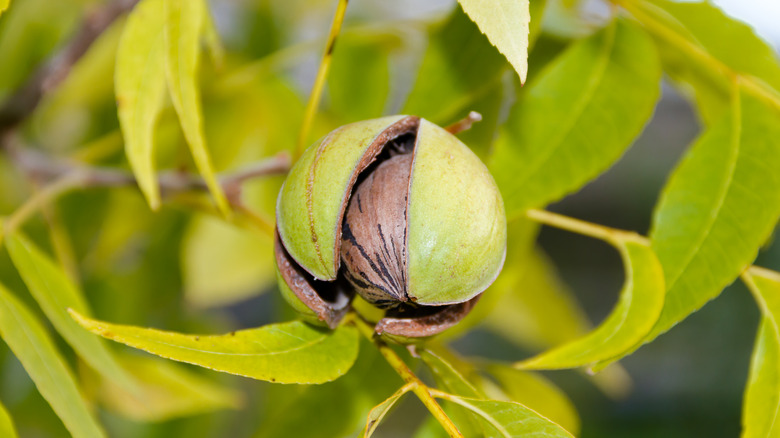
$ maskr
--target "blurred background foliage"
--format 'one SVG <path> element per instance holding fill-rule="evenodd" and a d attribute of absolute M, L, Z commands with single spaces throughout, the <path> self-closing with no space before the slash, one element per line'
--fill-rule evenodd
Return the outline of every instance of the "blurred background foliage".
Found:
<path fill-rule="evenodd" d="M 82 287 L 95 315 L 109 321 L 194 333 L 220 333 L 292 319 L 292 313 L 276 292 L 270 237 L 169 203 L 152 213 L 136 188 L 82 190 L 64 196 L 24 227 L 33 240 L 57 258 Z M 323 103 L 307 144 L 344 123 L 395 113 L 418 114 L 446 126 L 476 109 L 484 119 L 460 137 L 483 158 L 489 152 L 498 129 L 521 90 L 516 74 L 452 1 L 397 1 L 362 0 L 352 2 L 334 55 Z M 573 371 L 545 372 L 570 397 L 580 414 L 582 437 L 622 436 L 643 437 L 737 436 L 740 428 L 740 409 L 759 312 L 743 286 L 739 283 L 674 329 L 621 362 L 622 367 L 592 378 Z M 122 350 L 151 391 L 163 382 L 172 388 L 150 397 L 165 409 L 135 404 L 85 366 L 59 338 L 56 343 L 78 374 L 87 397 L 101 402 L 99 416 L 112 437 L 198 436 L 203 437 L 341 436 L 358 433 L 369 409 L 391 394 L 402 383 L 372 348 L 363 348 L 355 368 L 344 378 L 319 386 L 281 386 L 208 371 Z M 214 0 L 209 3 L 227 54 L 222 66 L 203 61 L 200 76 L 207 141 L 216 171 L 233 170 L 250 161 L 293 150 L 335 2 L 328 0 Z M 554 229 L 538 227 L 521 221 L 511 227 L 507 268 L 472 316 L 444 336 L 461 355 L 513 361 L 577 336 L 603 319 L 614 305 L 624 277 L 619 254 L 603 242 Z M 575 194 L 551 206 L 551 210 L 593 222 L 647 234 L 652 209 L 669 172 L 698 131 L 701 117 L 676 90 L 666 85 L 654 116 L 634 145 L 615 166 Z M 47 94 L 31 118 L 22 127 L 24 141 L 53 156 L 96 165 L 127 168 L 117 116 L 112 77 L 123 17 L 102 34 L 61 85 Z M 83 16 L 101 5 L 97 0 L 15 0 L 0 18 L 0 101 L 4 100 L 77 31 Z M 531 1 L 533 46 L 529 56 L 529 82 L 572 41 L 601 28 L 608 12 L 601 2 Z M 0 396 L 23 437 L 53 437 L 69 435 L 14 356 L 0 345 Z M 154 132 L 160 169 L 193 169 L 173 106 L 167 101 Z M 0 215 L 9 215 L 37 189 L 4 155 L 0 155 Z M 379 430 L 377 436 L 409 436 L 429 414 L 410 396 Z M 268 177 L 245 186 L 246 204 L 270 219 L 283 177 Z M 0 252 L 0 280 L 32 308 L 36 307 L 4 250 Z M 780 265 L 780 245 L 773 241 L 760 252 L 758 265 Z M 168 399 L 169 392 L 199 394 Z"/>

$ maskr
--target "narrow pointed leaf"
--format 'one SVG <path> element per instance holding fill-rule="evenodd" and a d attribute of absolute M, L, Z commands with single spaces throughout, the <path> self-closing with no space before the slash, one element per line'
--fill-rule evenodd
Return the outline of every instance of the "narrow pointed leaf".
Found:
<path fill-rule="evenodd" d="M 160 202 L 160 193 L 155 170 L 154 155 L 154 126 L 162 107 L 165 90 L 163 16 L 162 0 L 142 0 L 130 14 L 121 37 L 116 57 L 115 89 L 119 119 L 125 143 L 125 152 L 141 189 L 153 209 L 159 208 Z"/>
<path fill-rule="evenodd" d="M 80 393 L 77 382 L 40 321 L 15 297 L 4 286 L 0 285 L 0 335 L 21 363 L 41 394 L 45 398 L 73 436 L 79 438 L 105 437 L 104 432 L 93 417 Z"/>
<path fill-rule="evenodd" d="M 5 407 L 5 406 L 0 403 L 0 436 L 10 438 L 19 438 L 17 433 L 11 417 Z M 2 12 L 1 8 L 0 12 Z"/>
<path fill-rule="evenodd" d="M 299 383 L 314 384 L 334 380 L 347 372 L 356 359 L 358 350 L 358 335 L 353 326 L 341 326 L 333 331 L 317 328 L 300 321 L 270 325 L 258 328 L 238 331 L 223 335 L 210 335 L 198 336 L 125 325 L 112 324 L 83 317 L 76 312 L 72 312 L 73 317 L 85 328 L 94 333 L 165 358 L 193 364 L 214 370 L 277 383 Z"/>
<path fill-rule="evenodd" d="M 765 242 L 778 219 L 780 210 L 780 114 L 744 92 L 733 98 L 732 109 L 697 140 L 670 178 L 656 207 L 650 236 L 653 247 L 664 269 L 667 290 L 665 304 L 661 317 L 646 341 L 652 340 L 701 307 L 735 279 L 754 259 L 760 246 Z"/>
<path fill-rule="evenodd" d="M 224 48 L 220 39 L 213 17 L 208 8 L 208 4 L 206 0 L 198 0 L 198 2 L 204 10 L 203 31 L 203 36 L 205 44 L 208 50 L 213 62 L 217 68 L 221 68 L 224 63 Z"/>
<path fill-rule="evenodd" d="M 426 349 L 419 352 L 420 357 L 429 368 L 440 386 L 448 392 L 457 395 L 478 398 L 483 398 L 484 394 L 468 381 L 464 376 L 442 357 L 438 354 Z"/>
<path fill-rule="evenodd" d="M 202 2 L 189 0 L 162 0 L 164 4 L 164 49 L 166 77 L 172 101 L 180 120 L 181 126 L 197 167 L 209 188 L 219 209 L 226 215 L 229 210 L 228 203 L 215 175 L 205 140 L 201 102 L 197 79 L 197 74 L 200 57 L 200 40 L 206 9 Z"/>
<path fill-rule="evenodd" d="M 742 411 L 742 438 L 755 438 L 774 437 L 780 435 L 780 374 L 780 273 L 752 267 L 743 275 L 762 312 L 762 318 L 752 357 L 750 371 Z"/>
<path fill-rule="evenodd" d="M 375 407 L 369 412 L 364 437 L 367 438 L 371 437 L 379 425 L 382 420 L 396 404 L 404 394 L 414 389 L 414 384 L 407 384 L 402 387 L 387 399 Z"/>
<path fill-rule="evenodd" d="M 606 319 L 595 329 L 583 337 L 552 349 L 535 357 L 520 362 L 515 365 L 523 369 L 557 369 L 592 365 L 598 362 L 614 361 L 633 351 L 655 324 L 663 306 L 665 292 L 662 267 L 648 243 L 630 238 L 614 241 L 624 261 L 626 280 L 617 305 Z"/>
<path fill-rule="evenodd" d="M 234 409 L 240 406 L 241 399 L 240 394 L 233 390 L 219 385 L 177 363 L 151 356 L 125 355 L 120 357 L 121 363 L 140 384 L 140 391 L 136 394 L 128 392 L 108 379 L 101 379 L 99 390 L 99 397 L 104 406 L 126 417 L 136 421 L 153 422 L 225 409 Z"/>
<path fill-rule="evenodd" d="M 528 67 L 527 58 L 528 54 L 530 14 L 529 9 L 529 0 L 501 0 L 490 2 L 475 0 L 459 0 L 460 5 L 466 13 L 479 27 L 489 40 L 500 52 L 504 54 L 519 76 L 521 83 L 525 82 Z"/>
<path fill-rule="evenodd" d="M 488 164 L 501 190 L 509 219 L 516 217 L 528 208 L 545 205 L 575 191 L 612 165 L 630 145 L 650 118 L 660 91 L 661 68 L 652 42 L 637 26 L 627 22 L 618 21 L 598 33 L 574 44 L 549 65 L 522 92 L 495 144 L 495 151 Z"/>
<path fill-rule="evenodd" d="M 436 392 L 433 395 L 453 402 L 469 410 L 483 419 L 494 429 L 485 435 L 493 437 L 552 438 L 574 438 L 571 434 L 561 427 L 530 409 L 518 403 L 505 401 L 477 399 Z"/>
<path fill-rule="evenodd" d="M 56 329 L 87 364 L 107 378 L 112 380 L 129 392 L 136 388 L 135 383 L 114 358 L 105 343 L 101 340 L 84 331 L 68 314 L 68 309 L 71 308 L 85 315 L 90 314 L 89 307 L 82 293 L 67 275 L 66 272 L 24 236 L 18 233 L 13 233 L 7 236 L 7 246 L 10 257 L 29 290 Z"/>

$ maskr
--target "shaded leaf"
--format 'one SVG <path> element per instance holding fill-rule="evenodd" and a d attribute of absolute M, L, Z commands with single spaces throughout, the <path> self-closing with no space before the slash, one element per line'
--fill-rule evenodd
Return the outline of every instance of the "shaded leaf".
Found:
<path fill-rule="evenodd" d="M 19 438 L 17 433 L 11 417 L 5 407 L 1 402 L 0 405 L 0 436 L 8 438 Z M 0 13 L 2 10 L 0 6 Z M 0 0 L 0 5 L 2 2 Z"/>
<path fill-rule="evenodd" d="M 398 37 L 393 35 L 366 35 L 353 33 L 341 36 L 333 54 L 332 65 L 327 79 L 330 107 L 348 123 L 383 116 L 390 91 L 390 67 L 389 52 L 395 45 L 399 44 Z"/>
<path fill-rule="evenodd" d="M 182 242 L 182 268 L 186 300 L 197 306 L 207 307 L 230 304 L 263 292 L 276 280 L 272 245 L 272 239 L 268 236 L 243 230 L 223 221 L 212 217 L 202 215 L 195 217 L 190 224 Z"/>
<path fill-rule="evenodd" d="M 400 399 L 405 394 L 413 389 L 415 384 L 407 384 L 402 387 L 387 399 L 375 407 L 369 412 L 364 436 L 367 438 L 372 436 L 381 421 Z"/>
<path fill-rule="evenodd" d="M 164 4 L 164 53 L 166 77 L 172 101 L 180 120 L 182 129 L 197 167 L 209 188 L 219 209 L 226 215 L 229 210 L 228 202 L 216 178 L 211 162 L 205 139 L 200 93 L 197 82 L 197 75 L 200 51 L 200 37 L 203 30 L 204 18 L 207 12 L 203 1 L 179 0 L 162 0 Z"/>
<path fill-rule="evenodd" d="M 240 394 L 235 391 L 219 385 L 179 364 L 155 357 L 132 355 L 124 355 L 119 358 L 125 368 L 139 382 L 140 390 L 138 394 L 129 393 L 108 379 L 102 379 L 99 389 L 100 402 L 108 408 L 128 418 L 138 421 L 150 422 L 163 421 L 178 417 L 194 415 L 224 409 L 239 408 L 241 399 Z"/>
<path fill-rule="evenodd" d="M 780 435 L 780 424 L 777 420 L 780 415 L 780 273 L 751 266 L 743 276 L 761 309 L 762 317 L 753 353 L 742 412 L 742 438 L 772 437 Z"/>
<path fill-rule="evenodd" d="M 477 27 L 460 8 L 456 9 L 441 26 L 432 34 L 416 79 L 401 113 L 418 115 L 438 124 L 445 126 L 455 121 L 470 110 L 471 103 L 490 91 L 493 85 L 507 68 L 506 60 L 490 43 Z"/>
<path fill-rule="evenodd" d="M 598 33 L 576 43 L 545 68 L 524 90 L 519 101 L 514 107 L 497 141 L 489 166 L 502 192 L 508 218 L 517 217 L 523 210 L 552 202 L 576 190 L 613 164 L 630 145 L 650 117 L 660 90 L 661 69 L 651 40 L 632 23 L 618 21 Z"/>
<path fill-rule="evenodd" d="M 278 383 L 321 383 L 333 380 L 347 372 L 356 359 L 358 350 L 358 335 L 353 326 L 342 326 L 332 331 L 316 328 L 300 321 L 269 325 L 258 328 L 238 331 L 223 335 L 189 335 L 140 327 L 112 324 L 87 318 L 72 311 L 73 317 L 85 328 L 94 333 L 162 357 L 192 364 L 215 370 Z"/>
<path fill-rule="evenodd" d="M 484 367 L 489 374 L 494 377 L 509 400 L 523 404 L 556 423 L 574 435 L 578 435 L 580 428 L 580 418 L 574 405 L 564 392 L 538 373 L 526 372 L 502 364 L 494 363 Z"/>
<path fill-rule="evenodd" d="M 716 122 L 729 105 L 729 78 L 719 70 L 698 62 L 692 62 L 687 51 L 682 49 L 680 39 L 686 40 L 738 73 L 751 75 L 768 84 L 776 90 L 780 90 L 780 65 L 775 51 L 755 34 L 750 26 L 731 17 L 709 2 L 674 2 L 662 0 L 653 0 L 649 2 L 636 2 L 635 6 L 639 11 L 638 18 L 644 23 L 650 20 L 664 27 L 665 31 L 662 35 L 653 30 L 654 25 L 647 26 L 657 38 L 659 50 L 666 71 L 674 81 L 693 93 L 697 103 L 697 109 L 708 124 Z"/>
<path fill-rule="evenodd" d="M 120 125 L 122 129 L 127 157 L 141 189 L 153 210 L 160 206 L 160 195 L 154 163 L 154 126 L 162 108 L 165 90 L 163 19 L 162 0 L 144 0 L 135 6 L 129 16 L 120 40 L 116 60 L 115 89 Z"/>
<path fill-rule="evenodd" d="M 459 0 L 460 5 L 466 13 L 479 27 L 489 40 L 500 52 L 504 54 L 519 76 L 521 83 L 525 82 L 528 66 L 527 60 L 529 41 L 529 24 L 531 19 L 529 9 L 529 0 L 500 0 L 492 2 L 484 2 L 476 0 Z"/>
<path fill-rule="evenodd" d="M 529 5 L 529 13 L 531 18 L 529 28 L 529 50 L 533 47 L 541 32 L 543 19 L 547 4 L 547 0 L 530 0 Z"/>
<path fill-rule="evenodd" d="M 553 369 L 592 366 L 597 363 L 599 368 L 632 352 L 653 327 L 657 320 L 663 306 L 665 291 L 662 267 L 648 243 L 628 237 L 615 239 L 613 243 L 620 252 L 625 268 L 625 283 L 620 295 L 619 302 L 606 319 L 596 328 L 585 336 L 554 348 L 537 356 L 519 362 L 515 366 L 524 369 Z"/>
<path fill-rule="evenodd" d="M 433 395 L 453 402 L 469 410 L 486 421 L 494 429 L 486 436 L 535 438 L 574 437 L 558 425 L 520 404 L 515 402 L 481 399 L 456 396 L 436 391 Z"/>
<path fill-rule="evenodd" d="M 135 383 L 114 358 L 104 342 L 84 331 L 67 313 L 67 309 L 71 308 L 84 314 L 90 314 L 89 307 L 82 293 L 68 276 L 65 271 L 20 233 L 11 233 L 6 238 L 6 246 L 14 264 L 31 293 L 54 326 L 85 362 L 105 377 L 114 381 L 125 389 L 131 391 L 135 389 Z"/>
<path fill-rule="evenodd" d="M 776 223 L 780 212 L 780 136 L 780 115 L 749 95 L 735 92 L 732 108 L 696 141 L 671 176 L 656 207 L 650 236 L 653 248 L 663 266 L 667 290 L 664 308 L 660 319 L 646 340 L 651 341 L 715 297 L 750 264 Z"/>
<path fill-rule="evenodd" d="M 93 417 L 79 391 L 78 384 L 42 324 L 25 306 L 4 287 L 0 284 L 0 335 L 22 364 L 39 391 L 63 422 L 70 433 L 75 437 L 105 437 L 104 432 Z"/>

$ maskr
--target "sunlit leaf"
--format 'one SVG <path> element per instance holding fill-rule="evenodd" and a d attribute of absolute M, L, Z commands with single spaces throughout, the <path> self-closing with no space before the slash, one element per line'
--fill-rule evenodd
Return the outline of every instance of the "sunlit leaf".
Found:
<path fill-rule="evenodd" d="M 84 331 L 68 314 L 67 309 L 71 308 L 84 314 L 90 314 L 89 307 L 82 293 L 61 267 L 54 262 L 30 241 L 19 233 L 11 233 L 6 238 L 6 246 L 14 264 L 31 293 L 56 329 L 74 349 L 84 361 L 101 374 L 131 392 L 135 387 L 135 383 L 117 362 L 104 342 Z"/>
<path fill-rule="evenodd" d="M 0 15 L 9 7 L 10 3 L 11 0 L 0 0 Z"/>
<path fill-rule="evenodd" d="M 221 68 L 224 63 L 225 51 L 219 36 L 214 19 L 208 8 L 207 0 L 195 0 L 202 3 L 205 10 L 203 26 L 203 38 L 206 46 L 213 61 L 217 68 Z"/>
<path fill-rule="evenodd" d="M 489 92 L 494 83 L 508 67 L 506 60 L 490 43 L 477 27 L 460 8 L 455 8 L 453 14 L 432 34 L 413 87 L 401 112 L 405 114 L 416 114 L 433 122 L 445 126 L 455 121 L 469 111 L 471 103 Z"/>
<path fill-rule="evenodd" d="M 490 2 L 486 2 L 475 0 L 458 0 L 465 12 L 479 27 L 489 40 L 500 52 L 504 54 L 519 76 L 521 83 L 525 82 L 528 66 L 527 60 L 529 41 L 529 24 L 531 19 L 529 9 L 529 0 L 501 0 Z"/>
<path fill-rule="evenodd" d="M 152 208 L 157 209 L 160 204 L 160 194 L 155 171 L 154 154 L 154 126 L 162 107 L 165 90 L 163 18 L 164 19 L 162 0 L 142 0 L 130 13 L 118 47 L 115 80 L 115 88 L 119 119 L 125 143 L 126 154 L 140 187 Z"/>
<path fill-rule="evenodd" d="M 535 438 L 546 438 L 565 437 L 572 438 L 573 436 L 560 426 L 543 417 L 519 403 L 503 401 L 472 398 L 434 392 L 434 396 L 442 398 L 455 403 L 469 410 L 483 419 L 493 428 L 485 436 Z"/>
<path fill-rule="evenodd" d="M 1 402 L 0 404 L 0 436 L 8 438 L 17 438 L 18 436 L 12 419 L 5 407 Z M 1 5 L 0 7 L 0 12 L 2 12 Z M 2 2 L 0 0 L 0 5 Z"/>
<path fill-rule="evenodd" d="M 752 267 L 743 275 L 762 312 L 762 318 L 752 357 L 750 371 L 742 411 L 742 438 L 754 438 L 772 437 L 780 435 L 780 424 L 777 420 L 780 415 L 780 273 L 766 270 L 761 268 Z"/>
<path fill-rule="evenodd" d="M 426 349 L 419 352 L 420 357 L 429 368 L 433 374 L 440 386 L 447 392 L 458 395 L 477 398 L 481 398 L 485 395 L 469 382 L 464 376 L 442 357 L 430 350 Z"/>
<path fill-rule="evenodd" d="M 660 90 L 661 69 L 651 40 L 632 23 L 618 21 L 598 33 L 576 43 L 545 68 L 523 91 L 519 101 L 514 107 L 495 145 L 495 152 L 488 164 L 502 192 L 508 218 L 517 217 L 525 209 L 546 204 L 576 190 L 613 164 L 630 145 L 650 117 Z"/>
<path fill-rule="evenodd" d="M 780 115 L 749 95 L 740 92 L 734 99 L 730 111 L 698 139 L 672 174 L 655 209 L 653 225 L 650 234 L 653 246 L 664 269 L 667 291 L 665 306 L 658 322 L 648 337 L 650 341 L 673 326 L 716 296 L 750 264 L 774 227 L 780 213 Z"/>
<path fill-rule="evenodd" d="M 63 359 L 43 326 L 33 314 L 15 297 L 4 286 L 0 285 L 0 335 L 22 364 L 39 391 L 63 422 L 70 433 L 75 437 L 105 437 L 104 432 L 92 416 L 90 411 L 80 393 L 78 385 Z"/>
<path fill-rule="evenodd" d="M 384 401 L 375 407 L 369 412 L 364 436 L 367 438 L 371 437 L 379 425 L 382 420 L 395 405 L 399 401 L 402 396 L 414 388 L 413 384 L 407 384 L 402 387 L 396 392 Z"/>
<path fill-rule="evenodd" d="M 211 217 L 199 216 L 192 221 L 182 241 L 182 267 L 186 299 L 194 305 L 206 307 L 230 304 L 260 293 L 267 289 L 275 280 L 275 272 L 271 237 L 236 228 L 232 225 Z"/>
<path fill-rule="evenodd" d="M 140 327 L 112 324 L 83 317 L 76 312 L 72 312 L 73 317 L 85 328 L 96 334 L 163 357 L 237 375 L 279 383 L 321 383 L 333 380 L 347 372 L 356 359 L 358 350 L 358 335 L 353 326 L 342 326 L 332 331 L 313 327 L 300 321 L 269 325 L 258 328 L 238 331 L 223 335 L 189 335 Z"/>
<path fill-rule="evenodd" d="M 576 409 L 571 401 L 563 391 L 539 374 L 535 373 L 522 371 L 503 364 L 494 363 L 489 365 L 485 368 L 488 373 L 496 379 L 501 389 L 505 393 L 509 400 L 523 404 L 556 423 L 574 435 L 578 435 L 580 428 L 580 419 Z"/>
<path fill-rule="evenodd" d="M 711 2 L 674 2 L 663 0 L 652 0 L 648 2 L 635 2 L 639 12 L 638 18 L 644 23 L 650 21 L 661 25 L 665 30 L 662 35 L 654 31 L 655 25 L 647 26 L 658 39 L 659 52 L 666 72 L 685 89 L 691 89 L 697 103 L 697 109 L 708 124 L 716 122 L 729 105 L 729 77 L 710 65 L 692 61 L 687 51 L 681 49 L 682 44 L 680 40 L 684 40 L 703 51 L 736 72 L 751 75 L 767 83 L 776 90 L 780 90 L 780 64 L 774 50 L 757 36 L 750 26 L 727 15 Z"/>
<path fill-rule="evenodd" d="M 156 0 L 164 2 L 164 45 L 165 71 L 172 101 L 180 120 L 183 131 L 196 165 L 207 184 L 219 209 L 226 215 L 229 210 L 228 202 L 216 178 L 211 162 L 205 139 L 200 93 L 197 82 L 197 74 L 200 57 L 200 39 L 207 10 L 202 1 L 180 0 Z"/>
<path fill-rule="evenodd" d="M 606 319 L 595 329 L 583 337 L 559 346 L 532 358 L 520 362 L 515 365 L 522 369 L 552 369 L 591 366 L 599 362 L 612 362 L 633 351 L 655 324 L 663 306 L 665 289 L 662 267 L 648 243 L 637 239 L 621 238 L 613 242 L 620 252 L 625 268 L 625 283 L 620 295 L 619 302 Z"/>
<path fill-rule="evenodd" d="M 147 422 L 168 420 L 172 418 L 194 415 L 224 409 L 234 409 L 240 406 L 240 394 L 235 391 L 219 385 L 179 364 L 164 359 L 147 356 L 129 355 L 122 355 L 119 359 L 127 371 L 139 382 L 140 390 L 138 394 L 129 393 L 108 379 L 102 379 L 99 388 L 99 400 L 108 408 L 130 419 Z"/>

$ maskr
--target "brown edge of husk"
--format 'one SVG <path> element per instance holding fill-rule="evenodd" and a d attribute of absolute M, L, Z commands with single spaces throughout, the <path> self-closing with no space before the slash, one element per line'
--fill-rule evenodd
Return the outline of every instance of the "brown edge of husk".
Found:
<path fill-rule="evenodd" d="M 426 316 L 406 318 L 400 318 L 386 317 L 382 319 L 375 325 L 375 333 L 411 338 L 418 338 L 434 336 L 453 326 L 462 320 L 473 308 L 482 296 L 481 294 L 469 300 L 461 303 L 441 306 L 445 308 L 440 311 Z"/>

